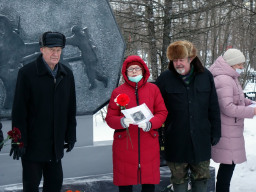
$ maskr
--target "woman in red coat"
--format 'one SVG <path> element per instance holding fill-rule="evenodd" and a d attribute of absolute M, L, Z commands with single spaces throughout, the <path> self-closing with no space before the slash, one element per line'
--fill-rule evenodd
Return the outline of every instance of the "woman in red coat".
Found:
<path fill-rule="evenodd" d="M 123 63 L 122 72 L 125 82 L 125 83 L 116 88 L 112 93 L 108 108 L 106 119 L 107 124 L 112 128 L 115 129 L 113 145 L 113 181 L 115 185 L 119 186 L 119 192 L 132 192 L 132 185 L 142 184 L 142 192 L 154 192 L 155 187 L 160 181 L 160 153 L 159 148 L 158 133 L 157 129 L 163 124 L 167 116 L 167 112 L 161 93 L 156 85 L 147 82 L 150 75 L 149 69 L 143 60 L 138 56 L 133 55 L 128 57 Z M 119 94 L 127 94 L 130 100 L 126 108 L 127 109 L 132 108 L 145 103 L 154 116 L 147 122 L 136 125 L 132 124 L 132 120 L 124 117 L 124 116 L 121 112 L 121 108 L 116 104 L 115 100 Z"/>

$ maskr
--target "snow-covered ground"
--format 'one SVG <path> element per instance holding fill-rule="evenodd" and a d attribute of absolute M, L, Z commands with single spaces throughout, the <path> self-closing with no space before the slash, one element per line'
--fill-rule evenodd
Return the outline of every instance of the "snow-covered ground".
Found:
<path fill-rule="evenodd" d="M 253 119 L 246 119 L 245 122 L 245 129 L 244 133 L 246 145 L 247 158 L 247 162 L 240 164 L 237 165 L 234 172 L 231 183 L 231 187 L 230 191 L 233 192 L 256 192 L 256 117 Z M 112 140 L 113 134 L 113 130 L 106 125 L 103 121 L 99 113 L 97 113 L 94 117 L 94 141 L 107 140 Z M 218 166 L 220 165 L 211 161 L 211 166 L 215 167 L 217 174 Z"/>

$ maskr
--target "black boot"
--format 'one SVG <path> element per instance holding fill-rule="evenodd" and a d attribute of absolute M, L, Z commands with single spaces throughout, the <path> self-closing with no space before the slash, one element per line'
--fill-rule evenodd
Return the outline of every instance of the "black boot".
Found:
<path fill-rule="evenodd" d="M 142 191 L 140 192 L 155 192 L 155 185 L 153 184 L 142 184 Z"/>
<path fill-rule="evenodd" d="M 119 186 L 119 192 L 132 192 L 133 188 L 132 190 L 133 186 L 131 185 L 127 186 Z"/>
<path fill-rule="evenodd" d="M 192 192 L 207 192 L 207 186 L 208 180 L 206 179 L 202 180 L 197 180 L 193 181 L 192 186 Z"/>
<path fill-rule="evenodd" d="M 186 183 L 178 184 L 173 184 L 174 192 L 187 192 L 188 186 L 188 182 L 184 182 Z"/>

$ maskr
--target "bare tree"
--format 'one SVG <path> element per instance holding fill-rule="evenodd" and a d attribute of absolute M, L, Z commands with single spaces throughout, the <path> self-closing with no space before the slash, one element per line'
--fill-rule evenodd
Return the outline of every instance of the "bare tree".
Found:
<path fill-rule="evenodd" d="M 217 0 L 213 1 L 197 0 L 135 0 L 109 0 L 113 9 L 118 23 L 127 45 L 126 56 L 132 54 L 138 54 L 146 61 L 151 71 L 153 80 L 155 80 L 159 74 L 160 70 L 163 71 L 167 69 L 168 63 L 166 56 L 166 49 L 171 42 L 178 40 L 188 40 L 193 42 L 196 46 L 198 50 L 198 55 L 207 68 L 215 61 L 217 57 L 225 52 L 225 50 L 231 47 L 240 49 L 245 54 L 247 61 L 246 74 L 256 67 L 254 63 L 255 59 L 256 39 L 255 34 L 256 15 L 255 8 L 256 4 L 254 0 Z M 246 86 L 248 74 L 242 80 L 244 86 Z"/>

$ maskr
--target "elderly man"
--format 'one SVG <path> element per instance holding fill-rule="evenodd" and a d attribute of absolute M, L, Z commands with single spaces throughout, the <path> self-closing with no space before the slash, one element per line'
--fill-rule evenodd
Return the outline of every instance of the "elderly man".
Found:
<path fill-rule="evenodd" d="M 207 181 L 210 176 L 209 167 L 211 155 L 211 145 L 215 145 L 219 140 L 221 135 L 220 112 L 213 77 L 209 71 L 203 66 L 196 54 L 196 49 L 192 43 L 187 41 L 177 41 L 169 45 L 167 52 L 167 56 L 170 61 L 168 69 L 159 76 L 156 83 L 160 89 L 168 111 L 168 116 L 166 120 L 166 137 L 165 148 L 167 164 L 172 172 L 171 181 L 173 184 L 175 192 L 183 192 L 187 191 L 189 177 L 191 176 L 193 192 L 207 192 Z M 188 170 L 192 171 L 190 175 Z"/>
<path fill-rule="evenodd" d="M 15 94 L 12 112 L 12 126 L 20 129 L 21 133 L 21 141 L 25 146 L 20 148 L 13 143 L 10 154 L 17 160 L 21 157 L 23 172 L 23 192 L 35 192 L 39 190 L 38 188 L 43 175 L 44 180 L 43 191 L 50 192 L 57 192 L 61 190 L 63 179 L 63 174 L 61 160 L 64 155 L 64 145 L 67 149 L 67 153 L 72 150 L 76 141 L 76 101 L 74 77 L 72 71 L 64 65 L 59 62 L 62 50 L 65 46 L 66 37 L 62 34 L 57 32 L 44 32 L 39 41 L 41 55 L 33 62 L 26 65 L 19 70 L 16 86 Z"/>

